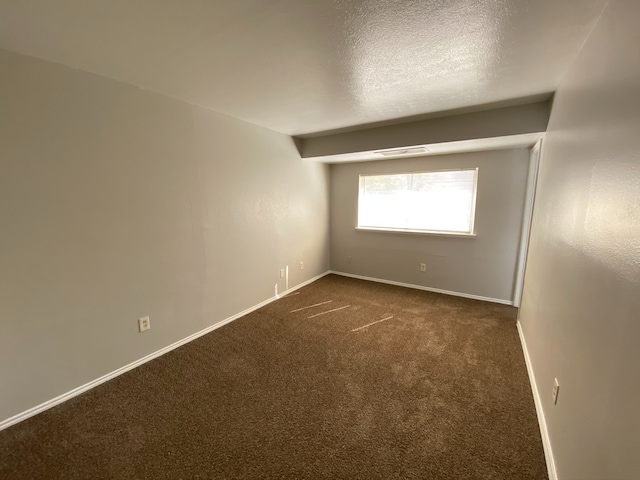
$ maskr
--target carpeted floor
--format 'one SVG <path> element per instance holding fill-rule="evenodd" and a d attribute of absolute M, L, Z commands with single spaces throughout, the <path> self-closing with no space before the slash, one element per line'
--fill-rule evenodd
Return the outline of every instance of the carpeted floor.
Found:
<path fill-rule="evenodd" d="M 269 478 L 302 479 L 547 479 L 547 473 L 532 395 L 516 327 L 515 308 L 330 275 L 184 346 L 46 412 L 0 432 L 0 479 L 246 479 Z"/>

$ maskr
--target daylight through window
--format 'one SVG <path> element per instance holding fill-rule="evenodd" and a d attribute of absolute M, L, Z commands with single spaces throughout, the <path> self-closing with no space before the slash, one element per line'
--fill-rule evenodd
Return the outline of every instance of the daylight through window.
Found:
<path fill-rule="evenodd" d="M 358 229 L 410 231 L 432 233 L 473 234 L 478 170 L 478 169 L 451 170 L 383 175 L 360 175 L 360 181 L 358 205 Z"/>

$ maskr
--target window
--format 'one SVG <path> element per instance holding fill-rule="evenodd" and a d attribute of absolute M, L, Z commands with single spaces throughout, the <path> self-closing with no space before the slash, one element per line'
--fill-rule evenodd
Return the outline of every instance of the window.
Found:
<path fill-rule="evenodd" d="M 360 175 L 358 206 L 358 229 L 384 230 L 411 232 L 470 235 L 474 234 L 474 223 L 478 168 L 470 169 L 438 171 L 384 175 Z"/>

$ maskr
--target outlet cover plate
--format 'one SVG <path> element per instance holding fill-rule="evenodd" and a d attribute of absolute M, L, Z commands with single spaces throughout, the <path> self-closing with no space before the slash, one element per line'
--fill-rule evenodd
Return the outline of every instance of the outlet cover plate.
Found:
<path fill-rule="evenodd" d="M 559 391 L 559 383 L 557 379 L 558 378 L 554 378 L 554 381 L 552 393 L 552 397 L 554 405 L 557 404 Z"/>
<path fill-rule="evenodd" d="M 150 318 L 149 316 L 145 316 L 138 319 L 139 327 L 139 332 L 143 332 L 150 329 L 151 327 L 150 322 Z"/>

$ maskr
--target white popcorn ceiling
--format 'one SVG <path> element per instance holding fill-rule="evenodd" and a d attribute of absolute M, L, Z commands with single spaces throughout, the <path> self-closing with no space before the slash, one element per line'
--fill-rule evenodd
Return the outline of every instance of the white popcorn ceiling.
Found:
<path fill-rule="evenodd" d="M 553 92 L 589 34 L 605 4 L 605 0 L 257 0 L 0 0 L 0 48 L 41 58 L 117 80 L 289 134 L 304 134 L 461 108 Z"/>

